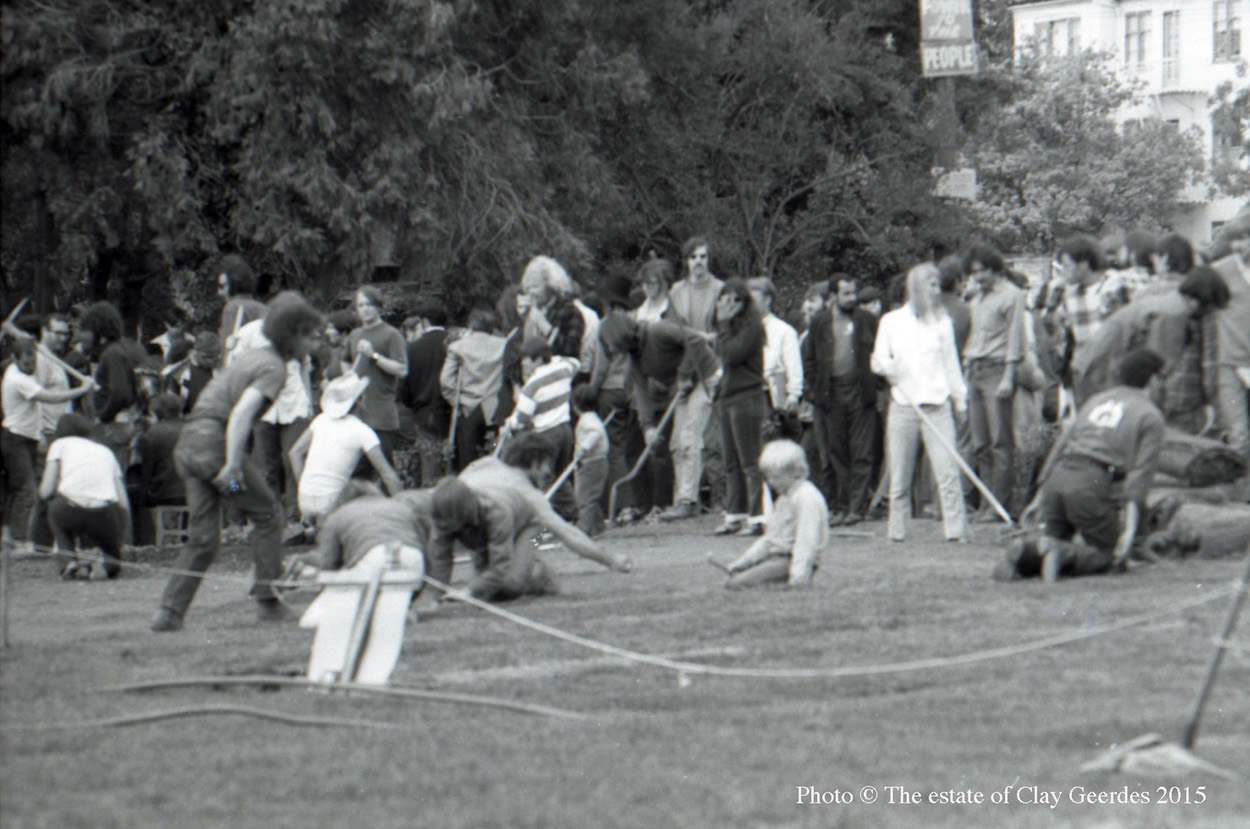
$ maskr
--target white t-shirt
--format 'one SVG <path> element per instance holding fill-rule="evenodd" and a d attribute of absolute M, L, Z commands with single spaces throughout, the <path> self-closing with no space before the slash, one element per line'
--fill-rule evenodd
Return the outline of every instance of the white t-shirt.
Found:
<path fill-rule="evenodd" d="M 115 481 L 122 474 L 114 452 L 102 444 L 80 437 L 63 437 L 52 442 L 48 450 L 47 463 L 59 462 L 59 475 L 56 490 L 58 494 L 72 501 L 83 503 L 106 502 L 117 503 L 119 499 Z"/>
<path fill-rule="evenodd" d="M 35 377 L 22 372 L 14 361 L 5 371 L 0 389 L 4 414 L 2 426 L 11 433 L 34 440 L 40 440 L 42 416 L 40 404 L 32 398 L 44 390 Z"/>
<path fill-rule="evenodd" d="M 341 418 L 332 418 L 323 413 L 313 419 L 309 427 L 311 437 L 305 465 L 298 486 L 299 507 L 304 517 L 322 516 L 327 512 L 349 479 L 364 453 L 381 443 L 375 432 L 354 415 L 347 415 Z"/>

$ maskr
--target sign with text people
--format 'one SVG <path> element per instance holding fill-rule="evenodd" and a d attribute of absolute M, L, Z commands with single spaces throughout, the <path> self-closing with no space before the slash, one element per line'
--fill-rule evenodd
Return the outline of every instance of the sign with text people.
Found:
<path fill-rule="evenodd" d="M 936 77 L 977 74 L 978 66 L 977 48 L 973 34 L 973 17 L 971 0 L 921 0 L 921 54 L 924 77 Z"/>

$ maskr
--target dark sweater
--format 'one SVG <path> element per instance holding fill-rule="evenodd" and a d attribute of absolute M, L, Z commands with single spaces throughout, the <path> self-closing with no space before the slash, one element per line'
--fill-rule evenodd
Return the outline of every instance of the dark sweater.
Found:
<path fill-rule="evenodd" d="M 723 401 L 730 400 L 753 393 L 763 393 L 766 388 L 763 375 L 763 350 L 765 342 L 765 333 L 761 320 L 754 312 L 747 310 L 737 316 L 722 328 L 717 341 L 717 353 L 721 360 L 723 374 L 716 397 Z"/>
<path fill-rule="evenodd" d="M 424 333 L 419 339 L 407 345 L 408 373 L 400 388 L 400 401 L 412 411 L 416 422 L 424 431 L 440 438 L 445 436 L 450 426 L 450 406 L 442 396 L 439 383 L 440 372 L 446 357 L 446 330 L 440 329 Z"/>

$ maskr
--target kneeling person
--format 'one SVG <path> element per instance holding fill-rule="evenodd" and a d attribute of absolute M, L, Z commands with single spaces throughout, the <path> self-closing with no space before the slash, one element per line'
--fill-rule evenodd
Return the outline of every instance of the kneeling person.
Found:
<path fill-rule="evenodd" d="M 430 548 L 434 530 L 432 511 L 433 490 L 405 490 L 389 498 L 376 494 L 376 489 L 368 484 L 353 482 L 348 485 L 337 506 L 325 519 L 318 536 L 319 567 L 324 571 L 350 569 L 359 566 L 425 570 L 425 554 Z M 379 548 L 385 548 L 393 557 L 391 561 L 371 560 Z"/>
<path fill-rule="evenodd" d="M 829 544 L 828 507 L 821 493 L 808 479 L 806 454 L 800 445 L 788 440 L 777 440 L 766 444 L 759 457 L 759 466 L 767 482 L 778 495 L 768 516 L 766 532 L 728 567 L 731 576 L 725 587 L 732 589 L 751 587 L 782 581 L 792 587 L 809 585 L 818 564 L 819 553 Z"/>
<path fill-rule="evenodd" d="M 483 458 L 470 465 L 457 477 L 444 478 L 433 492 L 433 518 L 437 530 L 429 555 L 429 575 L 444 584 L 450 584 L 453 542 L 458 540 L 470 550 L 477 573 L 469 587 L 471 595 L 482 600 L 497 601 L 556 592 L 555 581 L 545 562 L 538 557 L 532 538 L 545 528 L 576 554 L 620 572 L 629 572 L 633 565 L 627 556 L 610 554 L 574 526 L 559 517 L 538 486 L 552 479 L 553 461 L 549 448 L 539 437 L 524 433 L 514 438 L 507 454 L 508 464 L 493 458 Z"/>
<path fill-rule="evenodd" d="M 1151 398 L 1160 385 L 1164 359 L 1149 349 L 1137 349 L 1124 356 L 1120 369 L 1120 385 L 1092 396 L 1082 407 L 1073 425 L 1052 451 L 1053 472 L 1044 483 L 1040 498 L 1042 537 L 1035 543 L 1018 539 L 1009 551 L 1006 571 L 1001 566 L 995 575 L 1006 574 L 1007 578 L 1040 576 L 1050 583 L 1060 578 L 1098 574 L 1126 564 L 1164 439 L 1165 419 Z M 1072 541 L 1079 531 L 1083 544 Z"/>

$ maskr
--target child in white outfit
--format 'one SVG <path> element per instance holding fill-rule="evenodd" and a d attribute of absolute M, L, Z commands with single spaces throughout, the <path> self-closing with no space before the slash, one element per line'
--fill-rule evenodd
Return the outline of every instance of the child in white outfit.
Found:
<path fill-rule="evenodd" d="M 808 479 L 809 472 L 805 452 L 798 444 L 788 440 L 778 440 L 767 443 L 760 454 L 759 467 L 767 482 L 778 495 L 767 518 L 766 532 L 728 567 L 731 576 L 725 587 L 732 589 L 746 588 L 782 581 L 792 587 L 806 586 L 811 582 L 821 551 L 827 546 L 829 539 L 827 504 L 819 491 Z"/>

